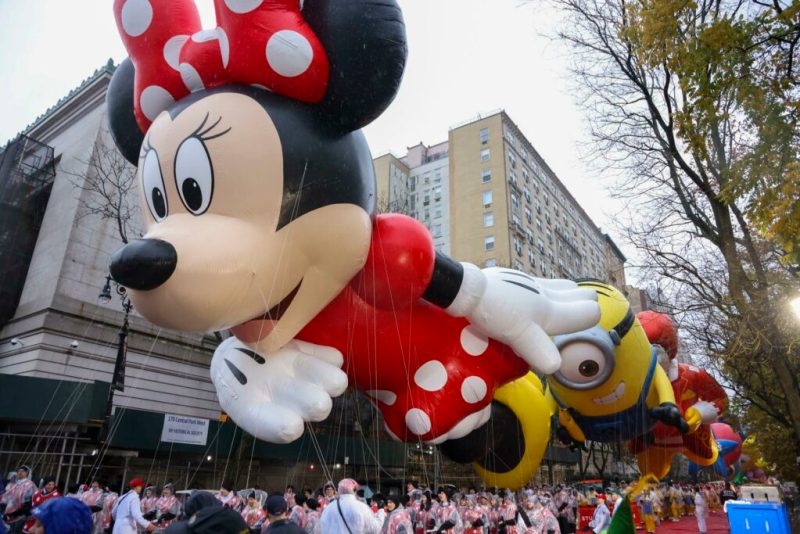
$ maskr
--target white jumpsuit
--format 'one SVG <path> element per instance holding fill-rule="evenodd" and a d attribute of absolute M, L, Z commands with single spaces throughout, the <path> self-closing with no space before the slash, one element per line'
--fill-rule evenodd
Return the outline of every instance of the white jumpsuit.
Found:
<path fill-rule="evenodd" d="M 112 516 L 115 521 L 112 534 L 137 534 L 137 525 L 145 530 L 149 526 L 150 522 L 143 517 L 141 510 L 140 499 L 139 494 L 131 490 L 116 501 L 112 511 Z"/>

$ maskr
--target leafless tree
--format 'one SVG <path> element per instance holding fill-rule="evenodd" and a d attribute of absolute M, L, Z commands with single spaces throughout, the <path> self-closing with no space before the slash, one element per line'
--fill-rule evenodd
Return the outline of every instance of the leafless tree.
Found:
<path fill-rule="evenodd" d="M 628 205 L 620 224 L 641 255 L 640 278 L 657 285 L 690 341 L 689 351 L 707 356 L 731 388 L 750 403 L 794 431 L 796 448 L 800 440 L 800 348 L 797 325 L 792 325 L 787 303 L 799 287 L 795 267 L 781 262 L 783 250 L 761 236 L 746 215 L 752 198 L 745 193 L 730 195 L 730 186 L 736 178 L 738 155 L 749 148 L 755 133 L 737 107 L 740 100 L 736 85 L 718 91 L 712 105 L 700 115 L 694 95 L 684 92 L 684 83 L 668 63 L 640 56 L 633 34 L 631 13 L 642 4 L 626 0 L 551 0 L 567 17 L 557 36 L 570 47 L 577 88 L 587 112 L 594 142 L 589 158 L 600 169 L 621 178 L 609 188 Z M 736 16 L 746 2 L 697 1 L 694 16 L 681 30 L 687 36 L 713 17 Z M 705 83 L 722 85 L 725 81 L 714 64 L 707 64 Z M 702 129 L 703 134 L 690 139 L 685 132 Z"/>
<path fill-rule="evenodd" d="M 118 234 L 123 243 L 128 243 L 130 238 L 138 236 L 140 232 L 140 215 L 137 196 L 136 170 L 111 143 L 109 134 L 101 130 L 89 159 L 79 159 L 82 171 L 65 170 L 76 189 L 80 190 L 78 213 L 79 217 L 98 217 L 103 220 L 111 221 L 117 228 Z"/>

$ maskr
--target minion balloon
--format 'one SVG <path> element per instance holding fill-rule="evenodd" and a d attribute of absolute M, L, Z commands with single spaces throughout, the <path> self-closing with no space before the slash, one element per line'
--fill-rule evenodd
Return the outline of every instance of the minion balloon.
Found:
<path fill-rule="evenodd" d="M 657 355 L 625 296 L 614 287 L 596 280 L 586 279 L 578 282 L 579 286 L 594 289 L 597 294 L 602 316 L 597 325 L 587 330 L 553 338 L 563 360 L 559 371 L 547 378 L 547 398 L 558 412 L 559 436 L 564 441 L 583 442 L 587 440 L 602 442 L 626 441 L 650 432 L 658 421 L 679 428 L 683 434 L 689 429 L 676 404 L 672 387 L 666 374 L 657 361 Z"/>

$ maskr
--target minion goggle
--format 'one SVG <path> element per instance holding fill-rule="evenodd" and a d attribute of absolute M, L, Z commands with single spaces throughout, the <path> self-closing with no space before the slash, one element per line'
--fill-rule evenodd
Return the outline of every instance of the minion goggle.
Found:
<path fill-rule="evenodd" d="M 615 348 L 620 345 L 622 339 L 634 324 L 635 316 L 632 310 L 629 306 L 625 316 L 612 330 L 606 330 L 600 326 L 596 326 L 589 329 L 574 333 L 554 337 L 553 340 L 560 353 L 562 360 L 560 369 L 553 375 L 553 379 L 565 387 L 575 390 L 585 390 L 592 389 L 604 383 L 613 373 L 616 363 L 616 353 Z"/>

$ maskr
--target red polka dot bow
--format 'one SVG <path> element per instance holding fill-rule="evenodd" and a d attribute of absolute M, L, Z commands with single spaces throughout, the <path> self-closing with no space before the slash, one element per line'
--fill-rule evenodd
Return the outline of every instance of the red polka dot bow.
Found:
<path fill-rule="evenodd" d="M 304 102 L 320 102 L 324 96 L 328 82 L 329 66 L 324 48 L 302 16 L 300 0 L 214 0 L 218 28 L 203 31 L 194 0 L 114 0 L 114 11 L 118 29 L 136 70 L 134 112 L 139 126 L 144 132 L 160 112 L 191 92 L 232 83 L 255 85 Z"/>

